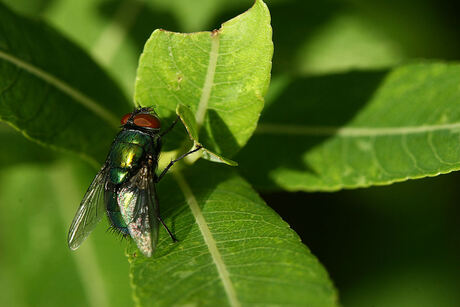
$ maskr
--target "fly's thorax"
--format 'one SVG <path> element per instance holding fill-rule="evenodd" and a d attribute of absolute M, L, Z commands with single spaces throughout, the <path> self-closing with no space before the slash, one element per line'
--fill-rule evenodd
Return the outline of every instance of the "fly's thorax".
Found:
<path fill-rule="evenodd" d="M 158 154 L 157 150 L 160 139 L 157 136 L 146 133 L 142 131 L 128 129 L 130 130 L 122 130 L 117 136 L 113 143 L 109 156 L 112 170 L 111 171 L 111 176 L 112 182 L 122 182 L 128 173 L 127 171 L 137 167 L 141 161 L 143 159 L 148 155 L 156 160 Z"/>
<path fill-rule="evenodd" d="M 139 161 L 143 156 L 145 152 L 144 148 L 136 144 L 124 143 L 116 143 L 112 148 L 110 155 L 110 161 L 112 168 L 118 168 L 128 170 L 136 167 Z"/>
<path fill-rule="evenodd" d="M 135 129 L 122 129 L 118 134 L 115 139 L 115 143 L 119 143 L 119 142 L 139 145 L 139 146 L 143 147 L 147 145 L 151 145 L 152 141 L 152 135 L 149 134 L 143 131 L 142 131 Z"/>

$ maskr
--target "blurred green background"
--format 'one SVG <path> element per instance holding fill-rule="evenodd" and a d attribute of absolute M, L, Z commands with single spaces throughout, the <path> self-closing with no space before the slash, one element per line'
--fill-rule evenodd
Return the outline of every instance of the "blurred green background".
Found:
<path fill-rule="evenodd" d="M 460 217 L 458 184 L 460 174 L 453 174 L 396 184 L 392 186 L 327 193 L 287 193 L 280 191 L 263 194 L 264 198 L 297 232 L 328 270 L 339 291 L 343 306 L 460 306 Z M 25 140 L 20 134 L 5 126 L 0 126 L 0 221 L 0 306 L 133 306 L 129 282 L 129 267 L 123 251 L 126 243 L 106 232 L 107 224 L 101 223 L 94 234 L 77 252 L 69 252 L 66 242 L 67 231 L 77 206 L 96 171 L 74 157 L 41 148 Z M 352 70 L 375 70 L 418 59 L 437 59 L 456 62 L 460 57 L 460 5 L 459 1 L 411 0 L 368 1 L 362 0 L 336 1 L 266 0 L 271 12 L 275 48 L 271 94 L 287 75 L 291 78 L 337 74 Z M 137 61 L 145 41 L 155 28 L 186 32 L 213 29 L 251 6 L 252 0 L 120 0 L 0 0 L 21 14 L 45 20 L 82 47 L 113 76 L 128 97 L 132 97 Z"/>

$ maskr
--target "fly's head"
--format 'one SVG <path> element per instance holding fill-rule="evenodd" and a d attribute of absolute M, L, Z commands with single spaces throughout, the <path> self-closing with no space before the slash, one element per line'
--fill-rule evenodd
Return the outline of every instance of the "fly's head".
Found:
<path fill-rule="evenodd" d="M 132 128 L 140 130 L 153 134 L 159 133 L 161 127 L 161 123 L 159 118 L 152 108 L 137 108 L 131 113 L 126 114 L 122 117 L 121 122 L 122 128 Z"/>

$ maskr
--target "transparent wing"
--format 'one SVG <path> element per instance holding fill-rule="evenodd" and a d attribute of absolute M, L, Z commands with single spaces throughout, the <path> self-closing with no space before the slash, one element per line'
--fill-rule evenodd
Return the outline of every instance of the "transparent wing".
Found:
<path fill-rule="evenodd" d="M 90 233 L 105 214 L 104 189 L 107 173 L 107 168 L 105 165 L 95 177 L 85 195 L 71 224 L 68 235 L 68 245 L 73 250 L 77 249 Z"/>
<path fill-rule="evenodd" d="M 146 163 L 120 190 L 118 196 L 118 204 L 124 220 L 127 225 L 130 235 L 134 240 L 139 249 L 145 256 L 150 257 L 155 250 L 158 239 L 158 230 L 159 226 L 158 213 L 158 205 L 153 178 L 154 174 L 153 169 Z"/>

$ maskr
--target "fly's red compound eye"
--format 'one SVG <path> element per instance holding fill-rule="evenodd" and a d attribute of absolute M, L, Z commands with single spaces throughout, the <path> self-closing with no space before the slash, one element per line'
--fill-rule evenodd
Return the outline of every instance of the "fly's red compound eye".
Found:
<path fill-rule="evenodd" d="M 131 113 L 127 113 L 129 114 L 126 114 L 122 117 L 121 122 L 122 125 L 125 125 L 130 117 L 131 117 Z"/>
<path fill-rule="evenodd" d="M 161 127 L 160 120 L 155 116 L 148 114 L 139 114 L 135 116 L 133 121 L 135 125 L 142 127 L 157 129 Z"/>

